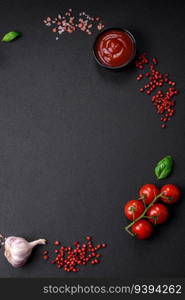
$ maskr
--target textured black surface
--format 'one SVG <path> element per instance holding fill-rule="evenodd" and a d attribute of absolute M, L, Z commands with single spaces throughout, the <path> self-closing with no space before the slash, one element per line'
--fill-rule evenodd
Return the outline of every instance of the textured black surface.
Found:
<path fill-rule="evenodd" d="M 0 231 L 5 234 L 23 236 L 29 239 L 45 237 L 50 241 L 60 239 L 67 245 L 89 234 L 93 236 L 97 242 L 106 241 L 108 246 L 102 253 L 102 263 L 98 266 L 82 267 L 76 277 L 179 277 L 185 275 L 184 237 L 185 233 L 185 203 L 184 194 L 180 203 L 174 206 L 172 217 L 168 223 L 160 228 L 150 241 L 135 241 L 121 229 L 127 223 L 123 216 L 122 208 L 126 201 L 137 197 L 138 187 L 149 182 L 156 182 L 153 170 L 156 162 L 167 154 L 171 154 L 175 160 L 175 171 L 169 180 L 159 181 L 159 185 L 170 182 L 177 184 L 184 190 L 185 145 L 184 124 L 185 95 L 184 90 L 185 41 L 184 28 L 184 1 L 134 1 L 130 0 L 98 1 L 48 1 L 44 0 L 30 1 L 4 1 L 0 2 L 0 36 L 11 30 L 20 30 L 24 36 L 11 44 L 0 44 Z M 70 7 L 78 11 L 84 10 L 94 15 L 99 15 L 104 19 L 106 26 L 117 25 L 130 29 L 136 38 L 138 49 L 158 58 L 161 71 L 169 72 L 176 81 L 181 92 L 177 99 L 177 112 L 167 129 L 161 130 L 159 118 L 155 113 L 149 98 L 138 92 L 140 85 L 136 80 L 136 72 L 134 68 L 127 71 L 115 72 L 100 69 L 93 60 L 91 49 L 93 38 L 80 32 L 64 36 L 57 42 L 54 35 L 40 22 L 49 15 L 54 16 Z M 67 274 L 42 261 L 41 256 L 42 246 L 35 251 L 30 263 L 22 269 L 13 270 L 1 254 L 0 263 L 0 277 L 71 277 L 75 274 Z"/>

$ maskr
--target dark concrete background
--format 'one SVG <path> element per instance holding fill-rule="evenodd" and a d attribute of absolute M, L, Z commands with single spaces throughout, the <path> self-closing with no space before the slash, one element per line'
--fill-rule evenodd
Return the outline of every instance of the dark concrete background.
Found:
<path fill-rule="evenodd" d="M 23 37 L 12 43 L 0 45 L 0 232 L 8 236 L 13 235 L 23 236 L 29 239 L 45 237 L 51 242 L 57 238 L 67 245 L 89 234 L 94 237 L 95 242 L 105 241 L 109 245 L 103 252 L 101 265 L 82 267 L 78 274 L 68 274 L 41 260 L 42 247 L 36 249 L 30 262 L 23 268 L 15 270 L 8 264 L 1 253 L 0 262 L 0 277 L 135 277 L 183 277 L 185 273 L 184 239 L 185 233 L 185 204 L 184 193 L 179 204 L 173 206 L 172 217 L 166 225 L 162 226 L 150 241 L 136 241 L 121 229 L 128 223 L 123 216 L 123 206 L 126 201 L 137 197 L 139 187 L 146 183 L 156 183 L 160 186 L 167 183 L 178 184 L 184 192 L 185 185 L 184 116 L 185 103 L 184 82 L 185 77 L 184 67 L 185 63 L 184 2 L 174 1 L 120 1 L 61 1 L 57 0 L 17 1 L 6 0 L 0 2 L 0 36 L 11 30 L 18 30 L 23 33 Z M 84 10 L 93 15 L 100 15 L 107 26 L 118 25 L 130 29 L 136 38 L 138 49 L 158 58 L 160 71 L 170 73 L 181 93 L 177 98 L 177 113 L 166 130 L 161 129 L 159 119 L 149 98 L 138 92 L 140 85 L 136 80 L 136 72 L 135 68 L 120 72 L 112 72 L 100 69 L 93 60 L 91 48 L 94 37 L 90 37 L 80 32 L 64 36 L 57 42 L 54 35 L 42 24 L 42 20 L 49 15 L 54 16 L 70 7 L 78 11 Z M 157 161 L 170 153 L 175 161 L 175 169 L 171 178 L 159 182 L 155 180 L 153 169 Z"/>

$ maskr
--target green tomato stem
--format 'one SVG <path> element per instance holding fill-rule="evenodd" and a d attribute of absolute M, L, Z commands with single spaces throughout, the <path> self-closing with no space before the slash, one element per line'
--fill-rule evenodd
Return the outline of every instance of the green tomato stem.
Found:
<path fill-rule="evenodd" d="M 124 228 L 130 235 L 135 236 L 129 229 L 131 227 L 138 221 L 141 219 L 147 217 L 145 216 L 150 207 L 156 202 L 158 198 L 159 198 L 164 194 L 162 193 L 161 193 L 156 196 L 155 197 L 153 201 L 147 206 L 142 214 L 127 226 Z"/>

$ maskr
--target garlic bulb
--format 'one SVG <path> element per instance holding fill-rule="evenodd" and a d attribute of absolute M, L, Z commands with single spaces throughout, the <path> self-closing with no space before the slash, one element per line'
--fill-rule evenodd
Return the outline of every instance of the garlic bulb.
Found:
<path fill-rule="evenodd" d="M 5 239 L 5 245 L 4 243 L 5 250 L 4 254 L 8 261 L 13 267 L 17 268 L 22 266 L 25 264 L 31 253 L 33 248 L 37 245 L 42 245 L 46 244 L 46 240 L 44 239 L 39 239 L 32 242 L 29 242 L 24 239 L 24 238 L 12 236 Z"/>

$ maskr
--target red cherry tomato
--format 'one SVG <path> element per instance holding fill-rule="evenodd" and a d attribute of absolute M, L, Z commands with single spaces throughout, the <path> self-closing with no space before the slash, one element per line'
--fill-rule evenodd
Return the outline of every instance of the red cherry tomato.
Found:
<path fill-rule="evenodd" d="M 142 220 L 138 220 L 135 224 L 133 224 L 131 228 L 131 232 L 139 239 L 146 239 L 150 237 L 152 233 L 153 229 L 153 228 L 150 222 L 146 221 L 148 220 L 140 219 Z"/>
<path fill-rule="evenodd" d="M 163 193 L 163 196 L 161 196 L 161 200 L 166 203 L 170 204 L 174 203 L 179 200 L 180 196 L 181 192 L 180 194 L 180 189 L 176 186 L 172 184 L 168 184 L 164 185 L 161 189 L 161 193 Z"/>
<path fill-rule="evenodd" d="M 143 199 L 147 205 L 149 205 L 159 193 L 159 191 L 157 187 L 153 184 L 147 184 L 143 186 L 142 186 L 139 191 L 140 198 L 141 197 L 143 197 Z"/>
<path fill-rule="evenodd" d="M 127 202 L 124 207 L 124 213 L 127 218 L 132 221 L 139 217 L 144 211 L 145 208 L 141 200 L 131 200 Z"/>
<path fill-rule="evenodd" d="M 165 222 L 168 218 L 169 216 L 169 209 L 163 204 L 159 203 L 155 203 L 155 204 L 151 206 L 147 212 L 147 216 L 150 217 L 149 221 L 155 224 L 161 224 Z"/>

